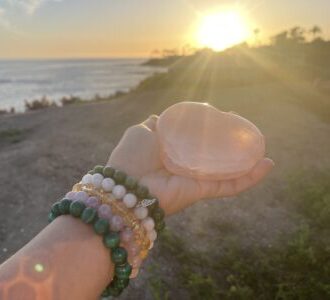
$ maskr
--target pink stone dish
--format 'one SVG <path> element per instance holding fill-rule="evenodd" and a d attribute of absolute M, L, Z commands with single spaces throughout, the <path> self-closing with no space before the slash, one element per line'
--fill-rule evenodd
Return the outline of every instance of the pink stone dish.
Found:
<path fill-rule="evenodd" d="M 246 119 L 234 113 L 223 112 L 206 103 L 188 102 L 182 102 L 174 105 L 165 110 L 160 116 L 156 125 L 156 131 L 159 139 L 161 151 L 161 158 L 166 168 L 171 172 L 175 174 L 198 179 L 211 180 L 218 180 L 235 179 L 249 172 L 265 154 L 265 142 L 264 137 L 258 128 L 252 123 Z"/>

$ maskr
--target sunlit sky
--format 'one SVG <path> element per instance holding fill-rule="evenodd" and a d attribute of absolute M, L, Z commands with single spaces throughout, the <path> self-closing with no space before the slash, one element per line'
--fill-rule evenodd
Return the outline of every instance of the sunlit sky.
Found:
<path fill-rule="evenodd" d="M 223 11 L 233 12 L 239 16 L 239 21 L 244 23 L 243 28 L 235 25 L 229 29 L 236 34 L 239 40 L 242 34 L 247 38 L 256 27 L 260 29 L 259 39 L 265 41 L 271 35 L 288 28 L 298 25 L 309 28 L 316 24 L 323 28 L 323 35 L 328 39 L 330 35 L 330 0 L 252 0 L 230 1 L 202 0 L 26 0 L 0 0 L 0 58 L 88 57 L 149 56 L 152 50 L 159 49 L 181 47 L 186 44 L 196 47 L 202 46 L 203 42 L 211 42 L 218 50 L 235 42 L 234 33 L 229 39 L 224 29 L 215 30 L 207 29 L 208 24 L 223 24 L 209 18 L 205 20 L 205 16 L 217 14 L 223 15 Z M 204 34 L 209 35 L 209 39 L 199 37 L 204 28 Z M 220 39 L 221 34 L 227 36 Z M 223 27 L 228 27 L 226 22 Z"/>

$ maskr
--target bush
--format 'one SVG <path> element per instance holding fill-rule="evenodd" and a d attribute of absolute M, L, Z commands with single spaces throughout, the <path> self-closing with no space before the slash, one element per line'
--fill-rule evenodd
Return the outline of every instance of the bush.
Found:
<path fill-rule="evenodd" d="M 11 114 L 15 114 L 15 112 L 16 112 L 14 107 L 12 107 L 8 110 L 4 109 L 0 109 L 0 115 Z"/>
<path fill-rule="evenodd" d="M 15 128 L 11 128 L 9 129 L 8 129 L 0 131 L 0 142 L 3 141 L 11 143 L 16 143 L 21 141 L 23 136 L 26 131 L 27 130 L 23 130 Z"/>
<path fill-rule="evenodd" d="M 62 106 L 68 105 L 75 104 L 83 102 L 83 101 L 80 97 L 71 95 L 72 96 L 66 97 L 62 97 L 62 99 L 60 100 L 62 104 Z"/>
<path fill-rule="evenodd" d="M 286 201 L 291 201 L 291 209 L 301 213 L 302 219 L 297 231 L 289 235 L 284 233 L 277 238 L 272 247 L 257 245 L 245 247 L 237 241 L 224 245 L 214 245 L 214 250 L 218 246 L 220 250 L 207 256 L 192 250 L 190 246 L 184 243 L 180 237 L 167 230 L 160 240 L 161 257 L 165 257 L 177 266 L 174 281 L 166 284 L 172 288 L 185 289 L 191 299 L 211 300 L 215 299 L 242 300 L 256 299 L 265 300 L 271 299 L 288 300 L 330 299 L 330 245 L 329 241 L 330 233 L 330 202 L 330 172 L 308 172 L 294 177 L 285 196 Z M 223 234 L 219 228 L 219 235 Z M 164 282 L 165 278 L 160 279 Z"/>
<path fill-rule="evenodd" d="M 25 107 L 26 111 L 30 111 L 42 109 L 50 107 L 57 106 L 57 104 L 53 101 L 52 101 L 45 96 L 44 95 L 41 99 L 37 99 L 30 101 L 25 100 Z"/>

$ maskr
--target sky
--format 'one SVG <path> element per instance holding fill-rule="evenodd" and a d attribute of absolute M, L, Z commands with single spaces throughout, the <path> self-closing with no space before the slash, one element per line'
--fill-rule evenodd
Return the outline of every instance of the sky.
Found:
<path fill-rule="evenodd" d="M 239 10 L 247 22 L 250 32 L 255 28 L 260 28 L 260 39 L 265 41 L 270 36 L 288 28 L 298 25 L 309 28 L 316 24 L 323 28 L 323 34 L 326 38 L 330 38 L 330 0 L 243 0 L 239 1 L 193 0 L 0 0 L 0 58 L 6 58 L 105 57 L 146 57 L 155 49 L 163 49 L 180 48 L 186 44 L 196 47 L 200 46 L 196 41 L 196 33 L 203 16 L 223 9 Z"/>

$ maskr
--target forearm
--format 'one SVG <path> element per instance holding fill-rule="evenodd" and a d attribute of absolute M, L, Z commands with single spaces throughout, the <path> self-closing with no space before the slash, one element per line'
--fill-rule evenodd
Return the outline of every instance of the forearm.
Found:
<path fill-rule="evenodd" d="M 14 299 L 39 300 L 51 300 L 80 299 L 93 300 L 98 298 L 104 288 L 111 279 L 113 272 L 113 266 L 110 259 L 109 251 L 104 246 L 102 242 L 102 238 L 94 233 L 92 228 L 79 220 L 69 216 L 61 216 L 55 220 L 44 229 L 24 247 L 0 266 L 0 299 L 10 300 Z"/>

